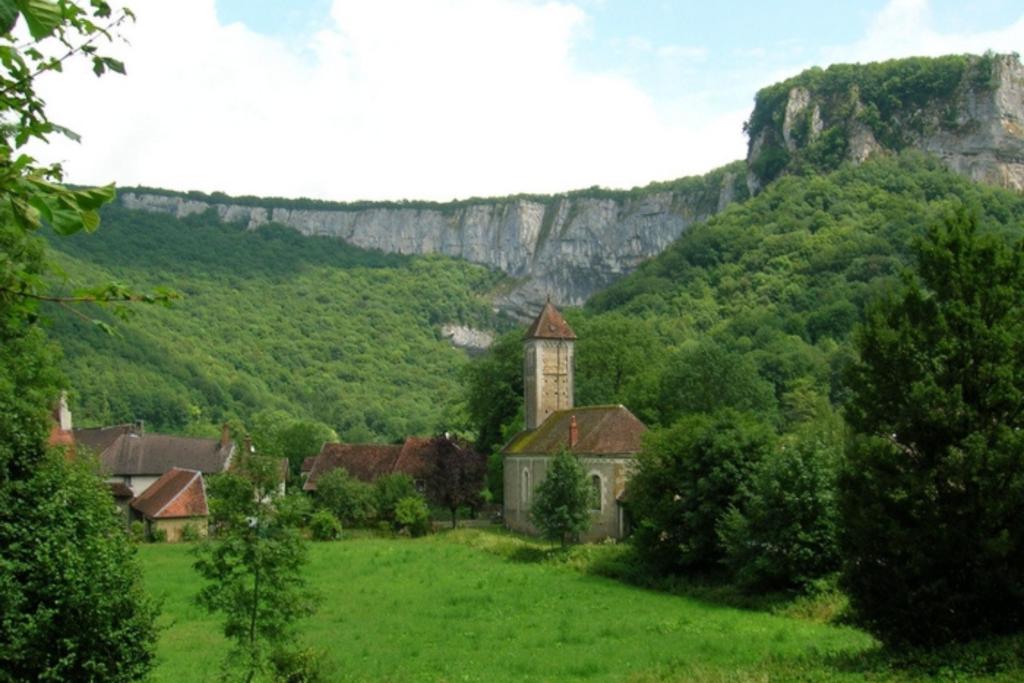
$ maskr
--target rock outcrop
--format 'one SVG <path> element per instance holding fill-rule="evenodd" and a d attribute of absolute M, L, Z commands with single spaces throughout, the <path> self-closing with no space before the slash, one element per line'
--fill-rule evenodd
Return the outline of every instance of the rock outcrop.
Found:
<path fill-rule="evenodd" d="M 498 199 L 491 202 L 412 208 L 395 207 L 315 209 L 240 205 L 134 191 L 121 192 L 119 201 L 127 208 L 164 212 L 181 217 L 214 209 L 223 221 L 241 221 L 250 229 L 272 222 L 288 226 L 308 235 L 326 235 L 341 238 L 359 247 L 403 254 L 443 254 L 502 270 L 514 279 L 512 288 L 497 295 L 496 306 L 524 319 L 530 319 L 549 296 L 561 306 L 582 305 L 591 294 L 609 286 L 623 275 L 632 272 L 641 261 L 662 251 L 692 222 L 705 219 L 736 198 L 732 173 L 718 172 L 707 176 L 695 191 L 650 191 L 619 199 L 573 195 L 538 199 Z"/>
<path fill-rule="evenodd" d="M 749 193 L 756 194 L 768 182 L 788 170 L 809 165 L 828 172 L 841 159 L 859 163 L 880 150 L 913 147 L 936 155 L 955 171 L 976 181 L 1014 189 L 1024 189 L 1024 69 L 1017 54 L 937 58 L 933 60 L 899 60 L 879 65 L 838 65 L 827 70 L 813 70 L 760 92 L 752 121 L 747 161 Z M 940 78 L 912 80 L 934 64 Z M 859 68 L 865 81 L 874 80 L 871 96 L 857 82 Z M 951 78 L 957 59 L 963 60 L 959 78 Z M 878 70 L 893 69 L 887 83 L 879 77 Z M 823 132 L 839 133 L 823 141 Z M 836 89 L 836 84 L 850 82 L 845 89 Z M 877 69 L 869 77 L 866 70 Z M 840 156 L 832 153 L 842 147 Z"/>

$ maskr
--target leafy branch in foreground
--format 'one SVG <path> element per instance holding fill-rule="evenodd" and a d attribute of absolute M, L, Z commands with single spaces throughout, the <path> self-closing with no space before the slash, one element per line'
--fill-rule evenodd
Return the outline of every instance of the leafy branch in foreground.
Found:
<path fill-rule="evenodd" d="M 108 71 L 125 74 L 122 62 L 99 53 L 96 43 L 99 39 L 115 40 L 114 29 L 135 16 L 126 7 L 115 12 L 106 1 L 90 0 L 88 8 L 67 0 L 0 0 L 0 89 L 0 273 L 0 302 L 6 315 L 34 319 L 39 301 L 48 301 L 73 310 L 74 303 L 94 303 L 111 305 L 115 315 L 123 319 L 129 315 L 126 302 L 167 303 L 178 296 L 168 290 L 156 290 L 150 294 L 135 295 L 122 284 L 111 283 L 65 296 L 47 294 L 44 273 L 61 274 L 32 244 L 34 234 L 45 222 L 61 237 L 95 230 L 100 224 L 98 209 L 116 198 L 115 186 L 75 189 L 62 186 L 63 170 L 60 164 L 43 165 L 20 150 L 31 140 L 46 142 L 53 133 L 79 142 L 78 134 L 49 120 L 35 86 L 41 73 L 62 71 L 64 62 L 75 57 L 89 57 L 98 76 Z M 20 47 L 11 33 L 22 18 L 33 41 Z"/>

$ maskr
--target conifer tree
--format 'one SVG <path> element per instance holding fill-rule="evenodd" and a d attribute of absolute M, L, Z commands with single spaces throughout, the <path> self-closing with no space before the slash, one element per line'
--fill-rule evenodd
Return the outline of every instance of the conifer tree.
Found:
<path fill-rule="evenodd" d="M 840 480 L 841 546 L 846 562 L 843 583 L 860 624 L 889 644 L 929 645 L 1024 629 L 1024 430 L 1024 242 L 1011 247 L 1000 236 L 978 234 L 976 220 L 960 209 L 916 244 L 917 272 L 905 274 L 901 291 L 874 304 L 857 336 L 860 358 L 847 375 L 852 394 L 845 414 L 857 436 L 847 450 L 846 469 Z"/>

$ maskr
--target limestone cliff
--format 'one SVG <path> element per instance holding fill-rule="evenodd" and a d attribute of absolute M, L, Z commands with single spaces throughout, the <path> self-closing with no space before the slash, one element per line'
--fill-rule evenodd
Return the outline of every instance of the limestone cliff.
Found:
<path fill-rule="evenodd" d="M 815 68 L 758 92 L 755 109 L 747 126 L 749 136 L 747 183 L 752 195 L 783 172 L 799 172 L 807 167 L 829 172 L 845 160 L 857 163 L 880 151 L 914 147 L 937 155 L 952 169 L 974 180 L 1024 190 L 1024 69 L 1017 54 L 982 56 L 951 56 L 932 59 L 917 58 L 862 65 L 835 65 L 825 70 Z"/>
<path fill-rule="evenodd" d="M 303 206 L 301 201 L 261 200 L 259 205 L 218 202 L 211 198 L 139 190 L 120 192 L 120 201 L 127 208 L 166 212 L 179 217 L 214 209 L 223 221 L 242 221 L 250 230 L 273 221 L 307 234 L 336 236 L 360 247 L 404 254 L 441 253 L 504 271 L 514 279 L 510 289 L 497 295 L 496 305 L 523 318 L 530 318 L 549 296 L 560 305 L 580 305 L 593 293 L 605 288 L 674 241 L 688 224 L 707 218 L 735 199 L 733 177 L 742 167 L 734 165 L 703 176 L 627 192 L 594 190 L 553 197 L 502 199 L 418 206 L 388 205 L 356 208 L 344 205 Z"/>

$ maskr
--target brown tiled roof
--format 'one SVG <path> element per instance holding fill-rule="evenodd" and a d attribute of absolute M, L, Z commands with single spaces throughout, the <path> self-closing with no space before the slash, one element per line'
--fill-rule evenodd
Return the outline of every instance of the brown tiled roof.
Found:
<path fill-rule="evenodd" d="M 542 310 L 524 336 L 523 340 L 536 339 L 577 339 L 576 335 L 567 324 L 561 315 L 549 301 L 545 305 Z"/>
<path fill-rule="evenodd" d="M 535 430 L 523 430 L 505 445 L 501 453 L 510 455 L 527 454 L 552 455 L 569 445 L 571 422 L 576 417 L 578 441 L 570 450 L 577 455 L 613 456 L 635 454 L 641 450 L 641 436 L 648 428 L 626 408 L 620 405 L 574 408 L 554 412 Z"/>
<path fill-rule="evenodd" d="M 316 459 L 303 490 L 316 490 L 316 480 L 323 474 L 343 466 L 351 476 L 370 484 L 380 475 L 391 474 L 404 446 L 393 445 L 325 443 Z"/>
<path fill-rule="evenodd" d="M 113 476 L 156 476 L 164 474 L 174 467 L 196 470 L 209 474 L 224 471 L 229 461 L 234 448 L 233 444 L 223 447 L 220 440 L 147 433 L 140 435 L 127 426 L 119 426 L 94 429 L 74 429 L 76 443 L 98 454 L 104 472 Z"/>
<path fill-rule="evenodd" d="M 312 470 L 314 464 L 318 456 L 310 456 L 303 459 L 300 469 L 300 473 L 308 475 Z"/>
<path fill-rule="evenodd" d="M 403 445 L 399 456 L 392 469 L 392 473 L 403 473 L 416 478 L 422 477 L 429 463 L 429 456 L 431 448 L 432 438 L 408 437 Z"/>
<path fill-rule="evenodd" d="M 208 512 L 204 481 L 201 472 L 195 470 L 172 468 L 130 503 L 132 508 L 153 519 L 207 516 Z"/>

